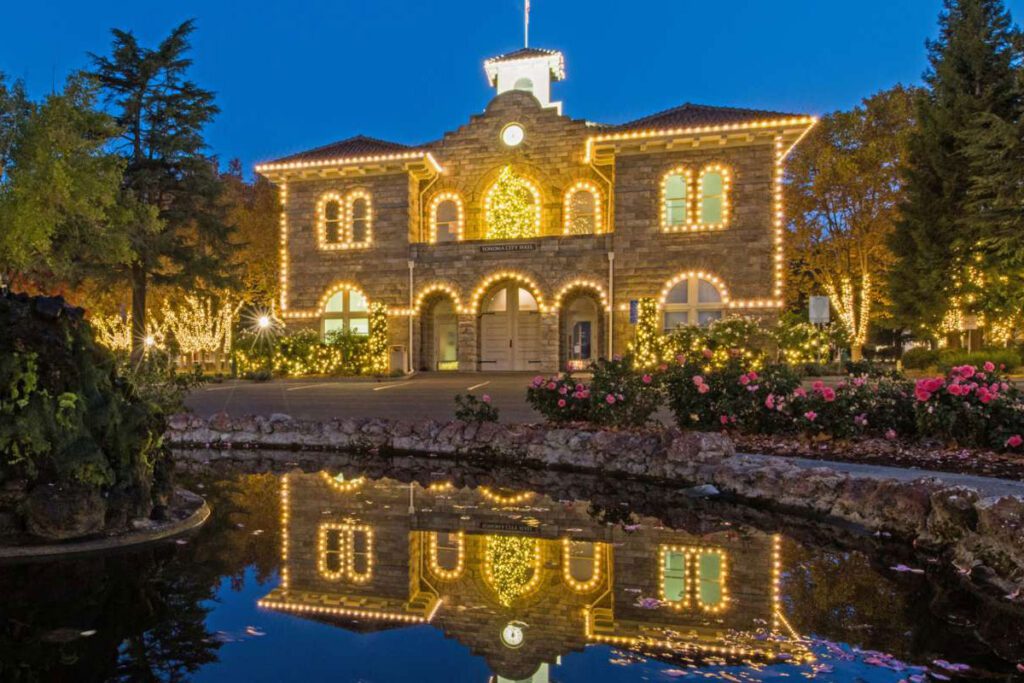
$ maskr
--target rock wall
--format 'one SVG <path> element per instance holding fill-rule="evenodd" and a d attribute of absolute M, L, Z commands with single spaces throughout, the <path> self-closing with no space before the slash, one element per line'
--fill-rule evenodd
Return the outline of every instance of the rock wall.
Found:
<path fill-rule="evenodd" d="M 492 464 L 573 470 L 646 479 L 686 486 L 711 484 L 724 493 L 759 505 L 838 520 L 913 541 L 916 547 L 949 554 L 960 567 L 971 567 L 974 575 L 1009 591 L 1024 584 L 1024 499 L 1013 496 L 983 498 L 973 489 L 947 486 L 935 478 L 904 482 L 842 473 L 826 467 L 807 468 L 781 457 L 736 454 L 732 442 L 722 434 L 671 430 L 614 431 L 582 426 L 569 428 L 542 425 L 394 420 L 377 418 L 318 421 L 292 419 L 285 415 L 233 418 L 221 412 L 206 419 L 185 414 L 172 417 L 166 437 L 172 448 L 205 450 L 179 452 L 179 457 L 209 462 L 246 459 L 246 449 L 266 449 L 283 463 L 295 460 L 294 450 L 304 450 L 304 460 L 321 451 L 326 463 L 332 452 L 356 449 L 385 456 L 392 452 L 448 457 Z"/>

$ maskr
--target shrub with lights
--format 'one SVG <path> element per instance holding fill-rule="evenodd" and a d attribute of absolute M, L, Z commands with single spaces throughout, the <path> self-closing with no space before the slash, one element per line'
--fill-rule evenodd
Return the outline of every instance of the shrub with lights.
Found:
<path fill-rule="evenodd" d="M 657 303 L 653 298 L 641 298 L 638 303 L 637 319 L 631 351 L 637 366 L 641 368 L 653 368 L 660 362 L 664 345 L 664 341 L 660 329 L 660 314 Z"/>
<path fill-rule="evenodd" d="M 388 347 L 388 328 L 387 309 L 385 305 L 377 302 L 369 304 L 369 335 L 366 346 L 365 363 L 365 373 L 376 375 L 383 375 L 387 373 L 389 368 Z"/>

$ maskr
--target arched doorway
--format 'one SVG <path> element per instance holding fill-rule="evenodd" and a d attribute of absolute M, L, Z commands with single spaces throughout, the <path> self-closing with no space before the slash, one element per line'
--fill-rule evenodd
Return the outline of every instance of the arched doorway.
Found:
<path fill-rule="evenodd" d="M 586 369 L 591 363 L 601 356 L 601 342 L 603 338 L 603 320 L 600 304 L 593 294 L 587 291 L 580 291 L 574 295 L 568 296 L 561 308 L 560 325 L 560 363 L 563 369 L 572 371 Z"/>
<path fill-rule="evenodd" d="M 452 300 L 439 292 L 427 300 L 422 307 L 420 346 L 421 369 L 428 371 L 449 371 L 458 369 L 458 320 L 456 308 Z"/>
<path fill-rule="evenodd" d="M 516 281 L 499 285 L 488 293 L 482 301 L 480 320 L 480 370 L 523 371 L 541 366 L 540 339 L 540 314 L 538 302 L 532 293 Z"/>

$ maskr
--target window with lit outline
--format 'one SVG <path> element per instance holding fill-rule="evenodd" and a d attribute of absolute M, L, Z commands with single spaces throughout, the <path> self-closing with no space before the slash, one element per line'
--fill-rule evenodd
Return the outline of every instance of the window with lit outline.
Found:
<path fill-rule="evenodd" d="M 429 232 L 428 239 L 430 243 L 440 243 L 458 241 L 462 241 L 464 237 L 465 219 L 464 205 L 461 197 L 457 192 L 447 191 L 435 195 L 431 201 L 428 211 L 429 221 Z"/>
<path fill-rule="evenodd" d="M 564 235 L 602 234 L 603 230 L 601 207 L 601 194 L 597 185 L 590 181 L 582 180 L 575 183 L 566 191 L 563 203 Z"/>
<path fill-rule="evenodd" d="M 317 535 L 318 557 L 318 571 L 323 578 L 333 581 L 346 581 L 357 584 L 367 584 L 372 578 L 374 557 L 373 552 L 373 530 L 368 526 L 349 523 L 321 523 L 318 528 Z"/>
<path fill-rule="evenodd" d="M 727 586 L 727 556 L 724 550 L 715 547 L 662 545 L 659 549 L 658 560 L 658 583 L 660 600 L 671 608 L 678 610 L 687 609 L 694 605 L 703 611 L 716 613 L 725 609 L 729 601 Z"/>
<path fill-rule="evenodd" d="M 336 192 L 328 192 L 320 196 L 316 205 L 316 231 L 318 247 L 322 250 L 341 250 L 367 248 L 372 242 L 372 234 L 373 212 L 371 195 L 364 189 L 355 189 L 342 196 Z"/>
<path fill-rule="evenodd" d="M 662 177 L 660 188 L 660 204 L 661 228 L 663 232 L 681 232 L 725 229 L 730 223 L 732 172 L 724 164 L 714 163 L 704 166 L 696 176 L 687 166 L 677 166 L 667 171 Z"/>
<path fill-rule="evenodd" d="M 726 301 L 719 287 L 719 283 L 706 276 L 692 274 L 678 280 L 665 293 L 662 307 L 663 311 L 663 330 L 667 333 L 680 326 L 693 325 L 704 327 L 723 317 Z"/>

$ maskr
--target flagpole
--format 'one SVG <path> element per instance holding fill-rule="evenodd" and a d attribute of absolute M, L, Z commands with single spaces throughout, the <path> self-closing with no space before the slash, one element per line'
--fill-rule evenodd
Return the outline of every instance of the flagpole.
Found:
<path fill-rule="evenodd" d="M 529 23 L 530 0 L 525 0 L 524 9 L 524 47 L 528 47 Z"/>

